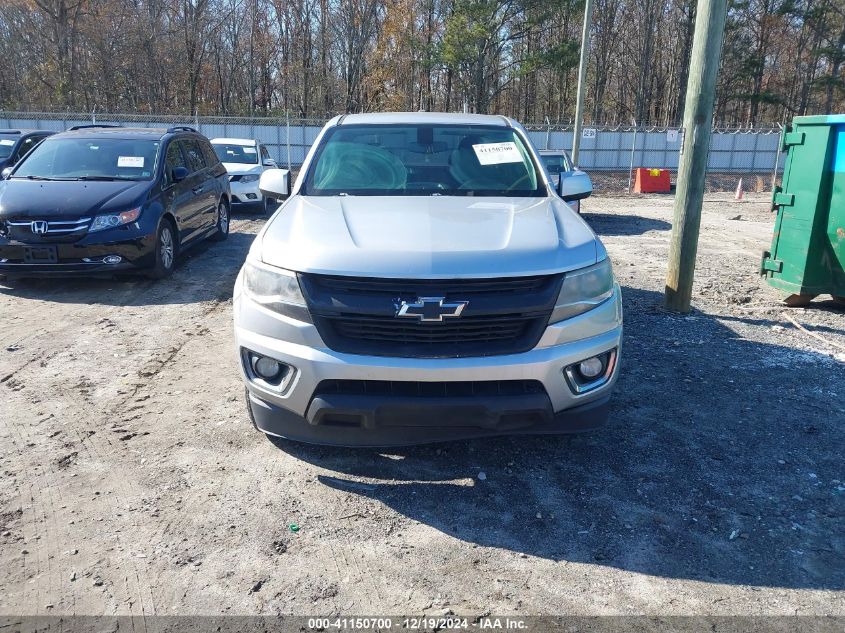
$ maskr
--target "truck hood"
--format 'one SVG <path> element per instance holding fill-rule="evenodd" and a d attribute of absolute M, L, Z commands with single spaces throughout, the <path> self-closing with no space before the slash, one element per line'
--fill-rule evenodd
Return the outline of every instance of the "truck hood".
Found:
<path fill-rule="evenodd" d="M 338 275 L 401 278 L 474 278 L 549 274 L 589 266 L 606 255 L 603 248 L 588 225 L 562 201 L 556 198 L 488 198 L 443 196 L 409 197 L 322 197 L 297 195 L 290 198 L 274 216 L 257 238 L 252 254 L 267 264 L 296 271 Z"/>

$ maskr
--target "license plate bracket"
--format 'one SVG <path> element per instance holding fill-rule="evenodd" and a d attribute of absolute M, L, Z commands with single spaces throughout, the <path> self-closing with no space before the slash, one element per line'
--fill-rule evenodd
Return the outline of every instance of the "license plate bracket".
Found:
<path fill-rule="evenodd" d="M 31 264 L 58 263 L 57 247 L 54 245 L 47 245 L 41 246 L 24 247 L 24 263 Z"/>

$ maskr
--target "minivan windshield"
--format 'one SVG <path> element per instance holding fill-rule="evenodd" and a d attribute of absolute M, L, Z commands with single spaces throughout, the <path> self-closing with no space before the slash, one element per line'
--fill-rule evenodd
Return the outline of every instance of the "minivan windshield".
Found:
<path fill-rule="evenodd" d="M 52 137 L 47 139 L 35 148 L 19 165 L 12 174 L 12 178 L 26 178 L 42 180 L 150 180 L 155 172 L 159 140 L 136 139 Z"/>
<path fill-rule="evenodd" d="M 334 127 L 327 131 L 308 170 L 302 192 L 307 195 L 401 196 L 406 195 L 493 196 L 521 197 L 546 195 L 546 189 L 525 142 L 515 130 L 502 126 L 443 124 L 373 124 L 353 124 Z"/>
<path fill-rule="evenodd" d="M 214 143 L 213 146 L 215 151 L 221 162 L 226 163 L 253 164 L 258 164 L 258 154 L 255 146 L 247 146 L 235 144 L 224 144 Z"/>
<path fill-rule="evenodd" d="M 17 141 L 20 137 L 20 135 L 4 134 L 0 133 L 0 160 L 8 158 L 11 154 Z"/>

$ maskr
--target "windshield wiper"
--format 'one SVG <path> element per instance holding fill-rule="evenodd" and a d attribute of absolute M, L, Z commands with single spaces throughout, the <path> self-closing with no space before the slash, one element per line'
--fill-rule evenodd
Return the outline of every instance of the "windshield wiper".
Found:
<path fill-rule="evenodd" d="M 81 179 L 77 177 L 50 177 L 33 175 L 21 176 L 17 176 L 13 175 L 12 178 L 17 180 L 17 178 L 30 180 L 43 181 L 76 181 Z"/>
<path fill-rule="evenodd" d="M 89 175 L 88 175 L 75 178 L 75 180 L 86 181 L 107 181 L 128 180 L 132 180 L 129 178 L 124 178 L 116 176 Z"/>

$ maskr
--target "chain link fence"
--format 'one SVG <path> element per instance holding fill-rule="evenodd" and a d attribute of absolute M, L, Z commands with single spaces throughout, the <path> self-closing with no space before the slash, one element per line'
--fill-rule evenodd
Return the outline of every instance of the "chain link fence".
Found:
<path fill-rule="evenodd" d="M 60 131 L 72 126 L 96 123 L 146 127 L 192 126 L 209 138 L 223 137 L 257 139 L 265 145 L 278 163 L 293 168 L 299 167 L 327 119 L 158 115 L 52 112 L 0 112 L 0 127 L 46 129 Z M 631 125 L 588 127 L 583 129 L 578 166 L 591 173 L 597 190 L 624 191 L 630 189 L 632 170 L 639 167 L 669 169 L 674 181 L 683 141 L 683 130 L 669 127 Z M 777 182 L 783 163 L 779 140 L 781 125 L 747 128 L 714 128 L 711 138 L 707 181 L 708 191 L 732 190 L 742 177 L 747 189 L 760 191 L 769 190 Z M 571 152 L 573 137 L 572 124 L 525 124 L 531 140 L 538 149 L 563 149 Z"/>
<path fill-rule="evenodd" d="M 677 171 L 684 134 L 681 128 L 651 126 L 645 127 L 631 126 L 588 127 L 583 130 L 579 153 L 579 167 L 591 173 L 598 189 L 626 191 L 632 186 L 633 170 L 637 168 L 657 168 L 670 170 L 674 182 Z M 777 182 L 782 170 L 784 156 L 780 151 L 780 133 L 783 126 L 715 128 L 712 131 L 708 161 L 707 188 L 711 191 L 733 190 L 741 177 L 746 189 L 760 191 L 769 190 Z M 525 125 L 533 143 L 540 149 L 572 149 L 574 131 L 571 126 L 546 125 Z"/>

